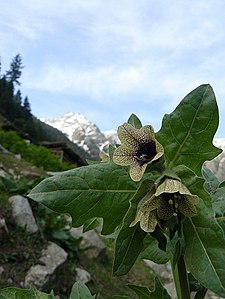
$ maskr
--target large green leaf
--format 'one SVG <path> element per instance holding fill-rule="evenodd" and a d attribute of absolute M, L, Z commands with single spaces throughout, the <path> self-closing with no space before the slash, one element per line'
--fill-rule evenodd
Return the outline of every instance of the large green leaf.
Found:
<path fill-rule="evenodd" d="M 92 299 L 96 298 L 96 296 L 91 294 L 91 293 L 87 287 L 83 282 L 79 282 L 79 281 L 75 283 L 72 288 L 71 294 L 69 298 L 70 299 Z"/>
<path fill-rule="evenodd" d="M 162 285 L 157 276 L 155 279 L 155 287 L 153 291 L 151 291 L 146 287 L 139 286 L 135 285 L 128 285 L 128 287 L 132 289 L 137 295 L 139 299 L 171 299 L 171 298 L 164 287 Z"/>
<path fill-rule="evenodd" d="M 185 165 L 194 171 L 197 175 L 201 175 L 202 163 L 206 160 L 210 160 L 217 156 L 222 151 L 212 145 L 212 140 L 217 129 L 219 120 L 218 113 L 218 108 L 213 90 L 210 85 L 206 84 L 200 86 L 187 95 L 180 103 L 173 112 L 164 116 L 161 129 L 156 135 L 159 142 L 163 145 L 169 168 L 179 165 Z"/>
<path fill-rule="evenodd" d="M 160 249 L 159 250 L 158 241 L 149 234 L 145 237 L 143 244 L 144 244 L 144 248 L 142 252 L 140 253 L 139 258 L 144 259 L 150 260 L 158 264 L 164 264 L 168 262 L 172 257 L 172 253 L 170 250 L 164 251 Z"/>
<path fill-rule="evenodd" d="M 8 288 L 0 289 L 0 299 L 53 299 L 55 298 L 53 294 L 54 293 L 48 294 L 44 293 L 37 290 L 33 288 L 29 290 L 25 289 L 22 289 L 10 287 Z"/>
<path fill-rule="evenodd" d="M 136 213 L 138 204 L 142 198 L 147 194 L 154 185 L 154 182 L 152 181 L 145 180 L 135 194 L 131 201 L 130 207 L 124 219 L 123 223 L 116 240 L 115 251 L 115 257 L 114 261 L 113 270 L 114 275 L 125 275 L 131 268 L 135 262 L 139 255 L 143 247 L 143 241 L 146 235 L 146 233 L 140 227 L 139 223 L 134 226 L 135 227 L 130 227 L 131 222 L 134 220 Z"/>
<path fill-rule="evenodd" d="M 101 164 L 96 164 L 74 169 L 44 180 L 32 190 L 28 196 L 34 200 L 40 202 L 56 212 L 63 213 L 70 213 L 73 219 L 73 226 L 77 227 L 82 225 L 88 220 L 97 217 L 104 218 L 102 234 L 108 234 L 112 233 L 122 220 L 129 207 L 129 199 L 136 193 L 137 184 L 130 180 L 130 177 L 125 169 L 112 163 L 99 163 Z"/>
<path fill-rule="evenodd" d="M 199 202 L 196 207 L 197 209 L 197 216 L 191 218 L 187 218 L 184 223 L 185 251 L 185 261 L 189 271 L 203 286 L 210 289 L 217 294 L 224 297 L 225 295 L 225 242 L 222 229 L 218 224 L 214 215 L 210 195 L 203 189 L 204 180 L 194 175 L 192 171 L 184 167 L 178 167 L 176 171 L 182 179 L 182 182 L 188 187 L 191 192 L 199 197 Z"/>
<path fill-rule="evenodd" d="M 223 188 L 219 188 L 211 195 L 213 200 L 213 209 L 215 213 L 216 219 L 217 220 L 219 224 L 222 228 L 225 234 L 225 187 L 221 187 Z"/>

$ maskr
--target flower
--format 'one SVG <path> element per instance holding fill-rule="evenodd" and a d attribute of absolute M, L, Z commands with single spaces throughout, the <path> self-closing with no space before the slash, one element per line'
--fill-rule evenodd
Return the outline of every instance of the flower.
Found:
<path fill-rule="evenodd" d="M 138 222 L 140 221 L 140 225 L 143 230 L 147 232 L 153 232 L 158 222 L 159 223 L 163 220 L 168 220 L 174 216 L 177 216 L 179 212 L 188 217 L 192 217 L 196 215 L 197 211 L 195 205 L 198 201 L 198 196 L 191 194 L 187 188 L 179 180 L 167 178 L 158 186 L 155 193 L 146 199 L 143 199 L 137 211 L 135 219 L 130 226 L 134 226 Z"/>
<path fill-rule="evenodd" d="M 160 158 L 164 154 L 164 150 L 162 146 L 155 138 L 154 131 L 152 126 L 148 125 L 138 129 L 132 126 L 131 124 L 125 123 L 119 127 L 117 132 L 120 140 L 121 144 L 115 151 L 113 157 L 113 161 L 117 164 L 122 166 L 126 166 L 130 165 L 130 175 L 133 181 L 140 181 L 145 171 L 148 164 Z"/>
<path fill-rule="evenodd" d="M 197 213 L 195 205 L 198 201 L 198 197 L 190 193 L 188 189 L 178 180 L 169 178 L 166 178 L 163 183 L 158 186 L 154 195 L 149 198 L 142 206 L 143 210 L 152 211 L 156 209 L 157 211 L 157 215 L 160 219 L 164 220 L 168 220 L 174 216 L 177 216 L 178 211 L 188 217 L 194 217 Z"/>

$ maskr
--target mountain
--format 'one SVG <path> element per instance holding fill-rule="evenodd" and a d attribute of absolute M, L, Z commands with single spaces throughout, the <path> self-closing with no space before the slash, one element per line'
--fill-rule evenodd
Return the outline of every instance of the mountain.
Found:
<path fill-rule="evenodd" d="M 86 151 L 94 158 L 99 159 L 99 151 L 106 149 L 109 143 L 116 143 L 117 141 L 116 134 L 116 130 L 112 130 L 105 133 L 101 132 L 99 128 L 93 123 L 86 118 L 82 114 L 69 112 L 61 116 L 56 118 L 46 119 L 42 119 L 42 121 L 51 126 L 61 131 L 73 142 Z"/>

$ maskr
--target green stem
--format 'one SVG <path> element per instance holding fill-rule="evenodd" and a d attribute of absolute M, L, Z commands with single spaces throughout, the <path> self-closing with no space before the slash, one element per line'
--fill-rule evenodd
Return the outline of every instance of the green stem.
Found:
<path fill-rule="evenodd" d="M 175 267 L 172 266 L 173 276 L 177 294 L 177 298 L 180 299 L 191 299 L 190 294 L 189 283 L 186 268 L 183 256 L 181 256 L 178 261 Z"/>

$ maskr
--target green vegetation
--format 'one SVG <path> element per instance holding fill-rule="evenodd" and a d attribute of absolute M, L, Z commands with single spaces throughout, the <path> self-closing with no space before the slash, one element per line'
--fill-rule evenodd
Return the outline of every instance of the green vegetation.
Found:
<path fill-rule="evenodd" d="M 70 165 L 64 162 L 62 163 L 57 156 L 53 154 L 46 148 L 42 146 L 38 146 L 30 143 L 20 137 L 17 133 L 13 131 L 7 132 L 0 130 L 0 144 L 11 152 L 16 154 L 20 154 L 23 159 L 29 162 L 38 167 L 42 167 L 46 170 L 53 171 L 61 171 L 70 169 L 74 167 L 74 165 Z"/>

